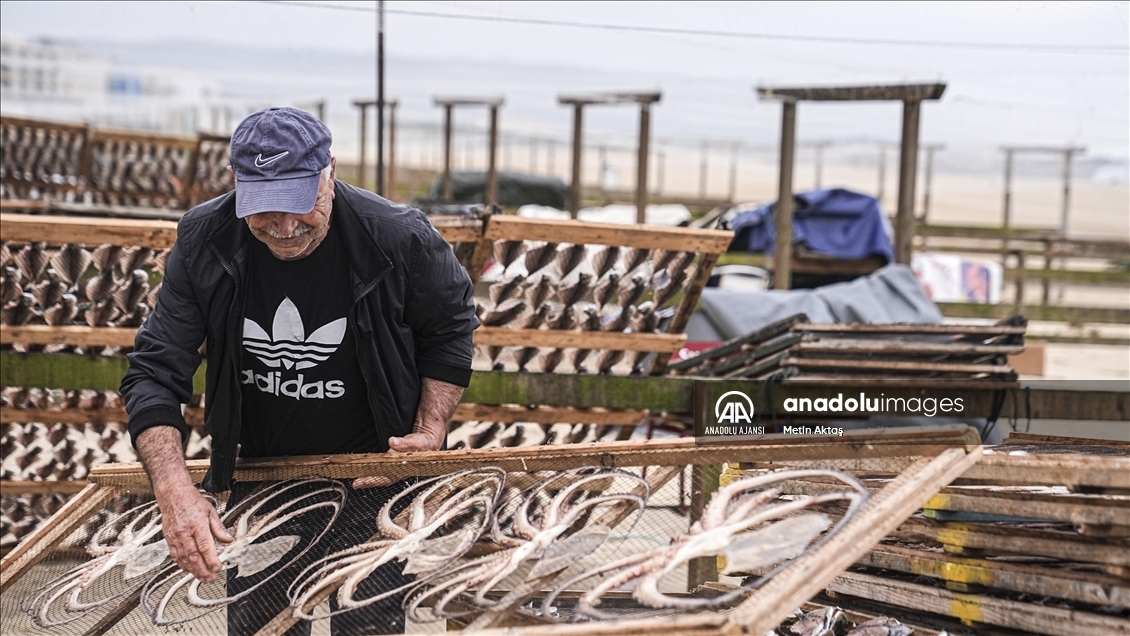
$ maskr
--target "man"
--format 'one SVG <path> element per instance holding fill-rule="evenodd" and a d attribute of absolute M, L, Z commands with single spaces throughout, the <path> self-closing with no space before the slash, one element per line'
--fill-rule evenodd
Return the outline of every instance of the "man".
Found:
<path fill-rule="evenodd" d="M 477 327 L 471 282 L 451 250 L 420 212 L 393 204 L 377 196 L 336 181 L 329 129 L 308 113 L 294 108 L 272 108 L 249 115 L 232 134 L 230 157 L 236 190 L 192 209 L 180 220 L 155 310 L 139 331 L 121 389 L 130 417 L 129 432 L 153 484 L 172 558 L 182 569 L 209 583 L 222 568 L 214 543 L 232 541 L 213 507 L 200 496 L 186 469 L 181 446 L 189 433 L 180 408 L 192 396 L 192 377 L 201 360 L 201 344 L 207 352 L 205 420 L 212 440 L 210 467 L 201 485 L 210 493 L 232 489 L 235 458 L 359 452 L 399 452 L 441 449 L 447 424 L 470 378 L 471 332 Z M 379 497 L 390 497 L 389 479 L 355 480 L 354 489 L 381 486 Z M 229 507 L 249 489 L 235 488 Z M 236 631 L 253 633 L 258 627 L 249 623 Z"/>

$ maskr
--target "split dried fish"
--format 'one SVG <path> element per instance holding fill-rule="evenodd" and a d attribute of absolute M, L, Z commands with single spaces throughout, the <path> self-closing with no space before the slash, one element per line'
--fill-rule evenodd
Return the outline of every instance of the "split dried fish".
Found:
<path fill-rule="evenodd" d="M 679 252 L 667 250 L 659 250 L 652 256 L 652 271 L 657 273 L 666 269 L 669 264 L 678 256 Z"/>
<path fill-rule="evenodd" d="M 221 608 L 252 593 L 302 556 L 327 533 L 339 514 L 346 498 L 346 488 L 340 481 L 322 478 L 279 481 L 252 494 L 224 515 L 223 522 L 235 539 L 231 544 L 217 544 L 218 558 L 226 570 L 236 570 L 235 577 L 247 577 L 273 567 L 273 572 L 237 595 L 203 599 L 200 594 L 200 581 L 174 564 L 163 569 L 145 584 L 140 594 L 140 605 L 156 625 L 171 625 L 192 620 Z M 270 533 L 306 515 L 318 512 L 325 518 L 325 528 L 305 544 L 298 535 L 282 535 L 259 541 Z M 184 614 L 174 617 L 167 613 L 173 601 Z"/>
<path fill-rule="evenodd" d="M 128 280 L 124 281 L 112 295 L 115 305 L 122 313 L 131 313 L 134 308 L 149 292 L 148 275 L 144 270 L 134 269 Z"/>
<path fill-rule="evenodd" d="M 358 599 L 358 590 L 365 580 L 382 565 L 395 561 L 406 561 L 404 574 L 415 574 L 419 580 L 442 570 L 465 553 L 490 526 L 490 519 L 505 485 L 506 472 L 494 466 L 464 470 L 448 476 L 422 480 L 393 497 L 381 509 L 376 523 L 381 537 L 318 560 L 299 574 L 287 592 L 296 617 L 314 620 L 313 609 L 320 601 L 318 594 L 339 585 L 336 595 L 339 608 L 329 614 L 338 614 L 365 607 L 414 586 L 415 582 Z M 413 497 L 406 514 L 406 525 L 398 525 L 392 518 L 391 509 L 408 496 Z M 447 534 L 436 535 L 443 529 Z"/>
<path fill-rule="evenodd" d="M 561 280 L 565 278 L 583 262 L 586 252 L 586 246 L 583 244 L 573 244 L 565 247 L 559 250 L 556 255 L 556 260 Z"/>
<path fill-rule="evenodd" d="M 616 246 L 608 246 L 595 254 L 592 260 L 592 268 L 594 277 L 598 280 L 606 273 L 614 267 L 619 259 L 620 255 L 620 247 Z"/>
<path fill-rule="evenodd" d="M 647 278 L 641 274 L 636 274 L 631 279 L 621 286 L 618 298 L 618 302 L 621 308 L 625 308 L 636 303 L 642 296 L 647 288 Z"/>
<path fill-rule="evenodd" d="M 90 279 L 86 284 L 84 288 L 85 295 L 87 299 L 93 302 L 98 302 L 104 300 L 111 294 L 118 283 L 114 276 L 112 268 L 100 270 L 98 275 Z"/>
<path fill-rule="evenodd" d="M 495 260 L 501 264 L 504 269 L 509 267 L 525 250 L 525 243 L 522 241 L 496 241 L 493 246 L 493 253 Z"/>
<path fill-rule="evenodd" d="M 557 294 L 558 300 L 565 306 L 571 306 L 583 299 L 589 291 L 591 287 L 592 275 L 581 271 L 577 279 L 573 284 L 559 288 Z"/>
<path fill-rule="evenodd" d="M 127 275 L 131 272 L 140 269 L 149 258 L 152 252 L 149 248 L 137 246 L 124 248 L 119 254 L 118 261 L 118 268 L 122 275 Z"/>
<path fill-rule="evenodd" d="M 17 268 L 9 266 L 4 268 L 4 275 L 0 282 L 0 305 L 9 303 L 19 298 L 23 291 L 21 284 L 22 274 Z"/>
<path fill-rule="evenodd" d="M 72 321 L 77 314 L 77 298 L 72 294 L 64 294 L 57 303 L 49 307 L 43 312 L 43 316 L 46 323 L 51 326 L 57 326 L 66 324 Z"/>
<path fill-rule="evenodd" d="M 789 631 L 797 636 L 835 636 L 835 627 L 845 620 L 844 612 L 839 607 L 828 607 L 804 613 L 794 624 L 789 626 Z"/>
<path fill-rule="evenodd" d="M 78 245 L 70 244 L 64 246 L 50 258 L 50 266 L 56 270 L 61 278 L 69 285 L 76 285 L 91 263 L 92 257 L 90 252 Z"/>
<path fill-rule="evenodd" d="M 859 624 L 847 632 L 846 636 L 910 636 L 914 633 L 912 629 L 893 618 L 880 616 Z"/>
<path fill-rule="evenodd" d="M 658 314 L 655 310 L 655 305 L 652 301 L 647 301 L 636 307 L 637 311 L 630 321 L 630 325 L 633 331 L 639 333 L 654 333 L 658 328 L 660 318 Z"/>
<path fill-rule="evenodd" d="M 542 373 L 553 373 L 563 360 L 564 354 L 563 350 L 558 348 L 547 353 L 542 362 Z"/>
<path fill-rule="evenodd" d="M 619 333 L 625 331 L 629 326 L 632 316 L 638 311 L 632 306 L 628 306 L 616 314 L 604 327 L 604 331 Z"/>
<path fill-rule="evenodd" d="M 598 307 L 602 307 L 610 302 L 616 296 L 621 278 L 620 274 L 616 272 L 612 272 L 597 284 L 593 291 L 594 300 Z"/>
<path fill-rule="evenodd" d="M 17 266 L 28 280 L 35 280 L 40 275 L 50 259 L 50 255 L 46 249 L 46 243 L 41 242 L 37 243 L 30 243 L 18 252 L 13 255 L 13 259 Z"/>
<path fill-rule="evenodd" d="M 554 290 L 550 276 L 542 275 L 537 281 L 527 286 L 524 295 L 528 306 L 532 308 L 540 308 L 545 302 Z"/>
<path fill-rule="evenodd" d="M 623 257 L 624 267 L 623 275 L 630 275 L 634 270 L 647 261 L 650 254 L 650 250 L 639 248 L 629 248 L 625 253 Z"/>
<path fill-rule="evenodd" d="M 622 360 L 624 356 L 624 351 L 620 350 L 606 350 L 601 355 L 598 361 L 597 366 L 599 374 L 605 374 L 609 372 L 613 366 Z"/>
<path fill-rule="evenodd" d="M 545 323 L 549 316 L 550 308 L 548 305 L 540 305 L 537 310 L 531 313 L 522 327 L 528 329 L 537 329 Z"/>
<path fill-rule="evenodd" d="M 525 280 L 525 276 L 520 275 L 516 275 L 507 280 L 492 284 L 488 290 L 489 299 L 497 305 L 515 296 L 520 292 L 522 284 Z"/>
<path fill-rule="evenodd" d="M 669 300 L 682 290 L 687 275 L 686 270 L 678 270 L 661 285 L 656 288 L 654 295 L 654 301 L 657 307 L 661 307 Z"/>
<path fill-rule="evenodd" d="M 95 267 L 101 272 L 113 269 L 117 264 L 121 253 L 123 249 L 122 247 L 108 244 L 104 244 L 97 247 L 92 253 L 92 261 Z"/>
<path fill-rule="evenodd" d="M 21 325 L 25 324 L 38 315 L 34 308 L 35 300 L 32 294 L 28 293 L 23 293 L 19 297 L 3 306 L 0 310 L 0 323 L 7 325 Z"/>
<path fill-rule="evenodd" d="M 92 327 L 99 327 L 106 326 L 119 314 L 111 298 L 106 298 L 87 309 L 84 315 L 87 324 Z"/>
<path fill-rule="evenodd" d="M 524 371 L 526 366 L 536 355 L 538 351 L 538 347 L 524 347 L 515 355 L 516 363 L 517 361 L 519 371 Z"/>
<path fill-rule="evenodd" d="M 549 325 L 551 329 L 562 330 L 568 330 L 573 328 L 577 323 L 575 308 L 570 306 L 566 306 L 561 308 L 560 312 L 552 319 Z"/>
<path fill-rule="evenodd" d="M 523 301 L 516 299 L 511 299 L 496 307 L 488 311 L 481 317 L 481 321 L 484 326 L 502 326 L 508 324 L 514 320 L 525 311 L 526 305 Z"/>
<path fill-rule="evenodd" d="M 544 268 L 554 261 L 557 254 L 558 244 L 551 242 L 526 251 L 524 264 L 527 270 L 527 275 L 531 276 Z"/>
<path fill-rule="evenodd" d="M 46 279 L 32 286 L 31 292 L 40 307 L 48 307 L 55 304 L 60 301 L 62 296 L 68 291 L 69 285 L 63 281 L 54 269 L 48 267 Z"/>
<path fill-rule="evenodd" d="M 784 567 L 779 564 L 767 574 L 739 589 L 713 598 L 676 597 L 660 592 L 659 582 L 677 568 L 696 558 L 721 556 L 746 562 L 775 563 L 803 555 L 824 543 L 855 516 L 869 496 L 866 487 L 851 475 L 833 470 L 811 469 L 777 472 L 739 480 L 719 489 L 688 533 L 674 538 L 670 545 L 597 566 L 562 582 L 545 598 L 542 607 L 552 607 L 556 598 L 566 589 L 589 589 L 579 597 L 575 612 L 578 618 L 608 620 L 624 616 L 599 611 L 597 607 L 603 595 L 619 588 L 628 589 L 641 605 L 659 610 L 692 611 L 725 606 L 760 586 Z M 819 476 L 835 478 L 849 489 L 802 499 L 779 501 L 780 489 L 773 486 L 785 481 Z M 822 515 L 811 515 L 804 523 L 805 533 L 793 533 L 799 526 L 787 517 L 807 508 L 834 501 L 847 501 L 847 512 L 824 537 L 813 541 L 812 528 L 831 523 Z M 758 531 L 771 531 L 776 524 L 787 523 L 785 527 L 769 534 L 748 536 L 748 531 L 771 522 L 776 522 Z M 762 545 L 766 540 L 774 544 L 769 546 Z M 581 584 L 591 580 L 595 585 Z"/>

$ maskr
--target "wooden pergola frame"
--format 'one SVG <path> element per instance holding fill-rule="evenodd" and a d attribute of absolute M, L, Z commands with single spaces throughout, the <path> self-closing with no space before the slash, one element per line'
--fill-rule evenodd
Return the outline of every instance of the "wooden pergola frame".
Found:
<path fill-rule="evenodd" d="M 775 228 L 774 289 L 788 289 L 791 285 L 793 202 L 793 175 L 797 102 L 804 101 L 902 101 L 903 109 L 898 205 L 895 224 L 895 262 L 909 265 L 911 256 L 915 222 L 914 211 L 921 101 L 940 99 L 946 87 L 943 83 L 873 86 L 823 87 L 759 87 L 755 89 L 760 99 L 781 101 L 782 105 L 782 119 L 778 200 L 775 215 Z"/>
<path fill-rule="evenodd" d="M 444 160 L 442 197 L 446 202 L 453 199 L 452 166 L 453 112 L 456 107 L 478 107 L 485 106 L 489 109 L 488 156 L 487 182 L 484 202 L 488 207 L 497 202 L 497 157 L 498 135 L 498 110 L 504 103 L 504 98 L 500 97 L 434 97 L 433 103 L 444 108 Z"/>

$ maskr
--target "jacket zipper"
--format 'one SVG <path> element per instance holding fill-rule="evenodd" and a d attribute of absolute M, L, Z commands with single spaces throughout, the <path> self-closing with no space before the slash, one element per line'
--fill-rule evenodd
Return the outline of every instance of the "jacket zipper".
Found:
<path fill-rule="evenodd" d="M 354 334 L 356 351 L 362 376 L 366 386 L 366 395 L 375 427 L 379 436 L 378 412 L 373 400 L 373 393 L 366 357 L 363 352 L 360 334 L 357 328 L 356 308 L 364 299 L 389 272 L 392 268 L 391 266 L 379 274 L 362 292 L 354 301 L 354 315 L 350 325 Z"/>
<path fill-rule="evenodd" d="M 236 302 L 240 295 L 240 287 L 239 278 L 225 260 L 221 256 L 216 248 L 209 242 L 208 247 L 228 275 L 232 278 L 235 289 L 229 308 L 228 317 L 229 335 L 239 350 L 240 340 L 234 330 L 238 325 L 233 326 L 231 318 L 236 306 Z M 242 393 L 239 383 L 240 374 L 239 367 L 239 358 L 241 351 L 234 350 L 230 357 L 236 384 L 235 396 L 236 408 L 235 415 L 237 419 L 236 424 L 232 431 L 233 437 L 236 441 L 236 448 L 238 448 L 238 443 L 242 422 Z M 228 477 L 226 481 L 234 484 L 234 479 Z"/>

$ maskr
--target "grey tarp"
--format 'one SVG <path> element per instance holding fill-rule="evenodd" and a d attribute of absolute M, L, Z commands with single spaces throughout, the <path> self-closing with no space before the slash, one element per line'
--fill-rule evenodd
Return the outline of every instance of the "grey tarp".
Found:
<path fill-rule="evenodd" d="M 857 322 L 874 323 L 912 323 L 937 324 L 942 322 L 942 315 L 916 279 L 909 267 L 902 265 L 889 265 L 869 275 L 849 282 L 833 284 L 814 289 L 751 292 L 706 288 L 702 297 L 703 314 L 715 331 L 715 337 L 699 337 L 688 329 L 688 339 L 693 340 L 724 340 L 742 335 L 780 319 L 803 312 L 815 323 Z M 696 328 L 705 326 L 700 318 L 694 322 Z"/>

